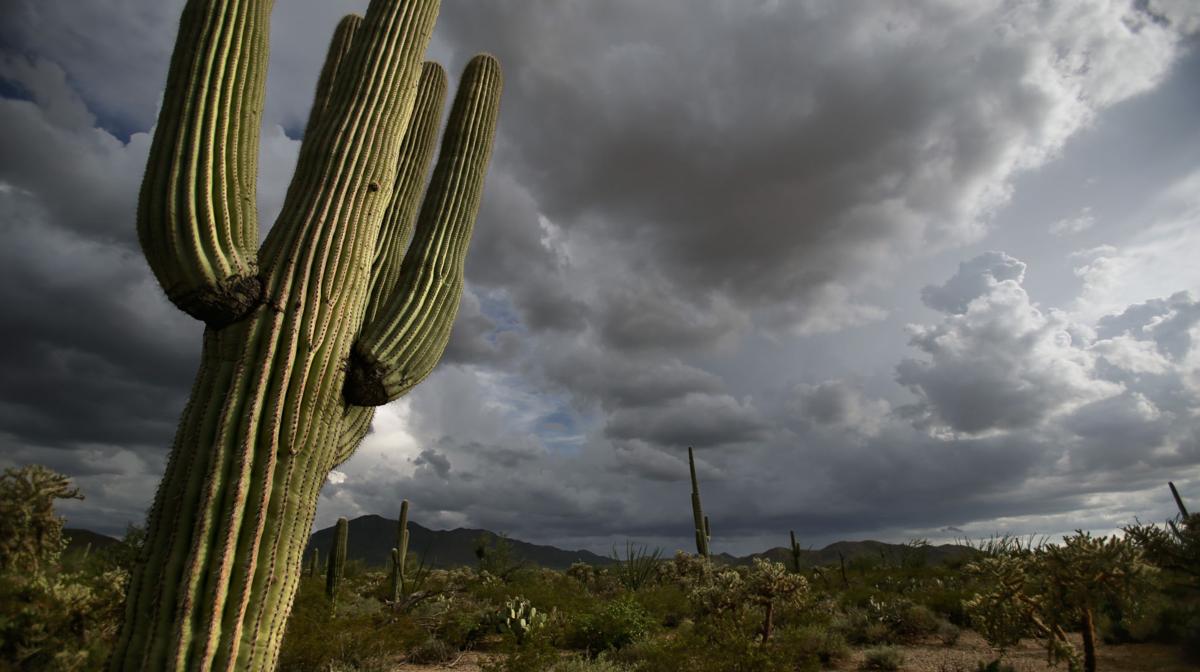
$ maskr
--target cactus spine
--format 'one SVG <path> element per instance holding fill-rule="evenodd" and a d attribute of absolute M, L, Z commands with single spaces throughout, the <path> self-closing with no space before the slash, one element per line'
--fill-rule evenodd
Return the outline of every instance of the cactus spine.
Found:
<path fill-rule="evenodd" d="M 391 589 L 393 602 L 399 602 L 403 594 L 405 581 L 405 567 L 408 545 L 409 545 L 408 516 L 409 503 L 407 499 L 402 502 L 398 528 L 397 547 L 392 549 Z"/>
<path fill-rule="evenodd" d="M 800 573 L 801 569 L 801 549 L 796 539 L 794 530 L 790 530 L 790 550 L 792 558 L 793 570 L 796 573 Z"/>
<path fill-rule="evenodd" d="M 490 55 L 475 56 L 463 73 L 429 183 L 422 198 L 446 81 L 439 65 L 421 62 L 439 9 L 438 0 L 372 0 L 364 17 L 346 17 L 336 30 L 320 78 L 298 160 L 279 218 L 259 248 L 255 187 L 271 0 L 188 0 L 183 12 L 138 206 L 137 227 L 145 258 L 171 301 L 206 324 L 200 367 L 148 520 L 147 541 L 129 585 L 125 617 L 111 661 L 112 670 L 273 670 L 300 575 L 302 556 L 322 484 L 333 467 L 349 457 L 369 427 L 374 407 L 397 398 L 429 374 L 445 348 L 461 295 L 463 266 L 490 156 L 501 86 L 500 66 Z"/>
<path fill-rule="evenodd" d="M 336 601 L 337 592 L 344 574 L 348 540 L 348 520 L 342 516 L 336 523 L 334 538 L 329 554 L 326 578 L 326 594 L 331 601 Z"/>
<path fill-rule="evenodd" d="M 691 497 L 694 519 L 695 535 L 698 555 L 709 558 L 709 542 L 711 537 L 708 518 L 703 513 L 700 496 L 693 449 L 688 447 L 688 457 L 692 490 Z"/>

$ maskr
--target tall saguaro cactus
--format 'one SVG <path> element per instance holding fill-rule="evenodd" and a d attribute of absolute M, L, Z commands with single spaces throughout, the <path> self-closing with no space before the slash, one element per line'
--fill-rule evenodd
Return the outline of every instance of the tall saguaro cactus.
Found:
<path fill-rule="evenodd" d="M 364 17 L 349 16 L 338 25 L 321 74 L 297 164 L 280 215 L 257 251 L 255 180 L 272 0 L 188 0 L 183 12 L 139 202 L 137 226 L 145 258 L 172 302 L 206 324 L 201 364 L 149 517 L 146 547 L 129 585 L 126 614 L 111 664 L 113 670 L 273 670 L 322 484 L 333 467 L 349 457 L 369 427 L 374 408 L 403 394 L 429 374 L 444 350 L 460 300 L 464 261 L 490 156 L 501 88 L 500 66 L 490 55 L 475 56 L 463 74 L 428 187 L 423 195 L 446 83 L 438 65 L 421 62 L 440 6 L 437 0 L 372 0 Z"/>
<path fill-rule="evenodd" d="M 695 535 L 698 554 L 706 558 L 709 557 L 709 547 L 710 535 L 708 517 L 703 513 L 701 502 L 693 449 L 689 446 L 688 451 L 689 466 L 692 490 L 691 497 L 694 519 Z"/>
<path fill-rule="evenodd" d="M 405 565 L 407 558 L 407 551 L 409 543 L 408 518 L 409 501 L 403 499 L 398 523 L 397 546 L 392 549 L 391 588 L 393 602 L 399 602 L 403 595 L 405 579 Z"/>
<path fill-rule="evenodd" d="M 326 581 L 326 595 L 332 601 L 336 600 L 341 581 L 344 575 L 346 558 L 348 546 L 348 520 L 344 517 L 340 517 L 336 523 L 334 537 L 329 553 Z"/>

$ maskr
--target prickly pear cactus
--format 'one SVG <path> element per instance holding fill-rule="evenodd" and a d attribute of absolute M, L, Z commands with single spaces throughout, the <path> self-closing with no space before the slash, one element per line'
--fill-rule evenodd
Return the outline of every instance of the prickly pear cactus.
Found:
<path fill-rule="evenodd" d="M 518 645 L 522 644 L 530 635 L 544 626 L 548 620 L 545 612 L 540 612 L 525 598 L 518 596 L 506 601 L 504 610 L 502 612 L 504 629 L 513 635 Z"/>
<path fill-rule="evenodd" d="M 278 219 L 259 247 L 255 187 L 272 0 L 189 0 L 184 8 L 139 201 L 137 227 L 145 257 L 171 302 L 206 324 L 201 362 L 148 523 L 147 543 L 130 583 L 126 613 L 111 664 L 113 670 L 272 670 L 276 663 L 321 485 L 332 468 L 349 457 L 369 427 L 374 407 L 401 396 L 429 374 L 445 348 L 461 296 L 463 266 L 490 156 L 501 86 L 499 63 L 486 54 L 472 58 L 462 77 L 428 187 L 422 197 L 446 84 L 440 66 L 421 62 L 439 10 L 438 0 L 372 0 L 364 17 L 349 16 L 338 25 L 321 74 L 294 175 Z"/>

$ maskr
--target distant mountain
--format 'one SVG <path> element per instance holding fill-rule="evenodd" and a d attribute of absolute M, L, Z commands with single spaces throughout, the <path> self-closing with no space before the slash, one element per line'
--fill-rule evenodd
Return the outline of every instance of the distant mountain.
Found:
<path fill-rule="evenodd" d="M 409 520 L 409 551 L 423 557 L 429 566 L 437 567 L 475 566 L 479 563 L 474 553 L 477 539 L 482 535 L 493 541 L 500 536 L 490 531 L 477 529 L 431 530 Z M 386 566 L 390 560 L 390 553 L 396 542 L 398 521 L 375 515 L 366 515 L 349 521 L 347 559 L 360 561 L 369 566 Z M 562 571 L 575 562 L 584 562 L 596 565 L 611 564 L 614 560 L 585 550 L 571 551 L 509 539 L 515 555 L 533 564 Z M 334 531 L 333 526 L 316 531 L 310 538 L 303 557 L 308 558 L 314 545 L 318 548 L 322 558 L 326 558 L 332 543 Z"/>
<path fill-rule="evenodd" d="M 874 560 L 883 560 L 890 564 L 899 564 L 906 554 L 912 551 L 903 544 L 892 544 L 870 540 L 852 542 L 843 541 L 831 544 L 819 550 L 801 549 L 801 562 L 803 566 L 838 565 L 843 557 L 848 564 L 860 558 Z M 929 546 L 924 549 L 924 556 L 927 564 L 939 564 L 968 557 L 975 552 L 969 547 L 955 544 L 945 544 L 936 546 Z M 775 547 L 764 552 L 750 555 L 743 558 L 734 558 L 728 555 L 730 564 L 748 564 L 756 557 L 761 557 L 790 565 L 792 561 L 791 549 L 784 547 Z"/>
<path fill-rule="evenodd" d="M 431 530 L 409 520 L 410 537 L 409 550 L 425 558 L 428 564 L 434 567 L 475 566 L 478 562 L 474 552 L 478 537 L 483 536 L 493 541 L 500 537 L 494 532 L 478 529 Z M 367 515 L 349 521 L 349 528 L 347 557 L 370 566 L 384 566 L 389 562 L 391 549 L 395 546 L 398 521 L 375 515 Z M 853 542 L 836 542 L 820 550 L 802 550 L 803 566 L 837 565 L 842 556 L 848 564 L 860 558 L 875 560 L 882 558 L 891 564 L 899 564 L 907 548 L 903 545 L 868 540 Z M 613 564 L 613 559 L 584 550 L 567 551 L 551 546 L 533 544 L 509 538 L 515 554 L 526 561 L 548 568 L 562 570 L 579 561 L 597 565 Z M 719 562 L 730 565 L 749 565 L 756 556 L 791 565 L 791 554 L 788 548 L 776 547 L 763 552 L 740 557 L 724 553 L 712 556 Z M 936 564 L 968 556 L 973 551 L 965 546 L 947 544 L 925 548 L 927 563 Z M 334 530 L 333 526 L 316 531 L 311 537 L 305 551 L 305 558 L 309 557 L 314 544 L 324 558 L 331 547 Z"/>
<path fill-rule="evenodd" d="M 70 554 L 84 551 L 89 548 L 93 551 L 119 543 L 118 539 L 88 530 L 76 528 L 64 528 L 62 534 L 67 543 L 66 553 Z"/>
<path fill-rule="evenodd" d="M 477 566 L 475 552 L 476 540 L 483 536 L 494 542 L 500 536 L 490 531 L 478 529 L 431 530 L 409 520 L 410 551 L 422 557 L 433 567 Z M 395 543 L 398 521 L 375 515 L 366 515 L 349 521 L 348 559 L 361 561 L 368 566 L 386 566 Z M 836 542 L 818 550 L 802 550 L 802 565 L 807 566 L 836 565 L 840 562 L 839 553 L 849 564 L 860 558 L 873 560 L 884 558 L 890 564 L 899 564 L 906 550 L 904 545 L 867 540 L 852 542 Z M 608 565 L 614 562 L 611 558 L 583 550 L 569 551 L 550 546 L 509 539 L 515 555 L 533 564 L 562 571 L 576 561 L 596 565 Z M 65 528 L 62 535 L 68 540 L 67 552 L 81 552 L 90 545 L 93 551 L 119 542 L 115 538 L 83 529 Z M 756 556 L 791 565 L 791 554 L 788 548 L 776 547 L 763 552 L 740 557 L 725 553 L 713 555 L 718 562 L 729 565 L 749 565 Z M 947 544 L 928 547 L 925 552 L 927 563 L 937 564 L 970 556 L 973 550 L 966 546 Z M 311 535 L 305 550 L 306 561 L 315 545 L 325 559 L 332 544 L 334 527 L 319 530 Z M 673 554 L 664 551 L 663 556 L 669 559 Z"/>

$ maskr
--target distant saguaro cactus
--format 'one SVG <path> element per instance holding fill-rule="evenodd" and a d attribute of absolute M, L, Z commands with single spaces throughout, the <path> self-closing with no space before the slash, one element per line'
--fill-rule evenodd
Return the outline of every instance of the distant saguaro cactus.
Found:
<path fill-rule="evenodd" d="M 321 486 L 332 469 L 351 455 L 369 427 L 375 407 L 402 395 L 430 374 L 445 348 L 459 304 L 466 255 L 490 157 L 501 87 L 500 64 L 487 54 L 471 58 L 459 85 L 435 167 L 425 188 L 447 82 L 440 66 L 422 61 L 440 7 L 437 0 L 371 0 L 365 17 L 347 16 L 337 27 L 321 73 L 293 178 L 278 219 L 259 248 L 255 188 L 272 0 L 189 0 L 184 7 L 139 200 L 137 227 L 144 255 L 170 301 L 206 324 L 200 367 L 148 520 L 147 544 L 129 585 L 126 613 L 111 662 L 112 670 L 270 670 L 275 668 Z"/>
<path fill-rule="evenodd" d="M 693 449 L 689 446 L 688 451 L 689 466 L 692 489 L 691 499 L 694 518 L 695 535 L 697 547 L 697 553 L 705 558 L 709 557 L 709 542 L 711 538 L 708 517 L 703 514 L 701 502 Z"/>
<path fill-rule="evenodd" d="M 399 602 L 403 594 L 405 578 L 405 565 L 409 542 L 408 521 L 408 515 L 409 503 L 407 499 L 402 501 L 398 527 L 397 546 L 392 549 L 391 588 L 393 602 Z"/>
<path fill-rule="evenodd" d="M 326 595 L 332 601 L 336 601 L 338 589 L 344 575 L 348 541 L 348 521 L 344 516 L 337 521 L 332 545 L 329 554 L 326 578 Z"/>
<path fill-rule="evenodd" d="M 794 530 L 790 530 L 790 551 L 792 559 L 793 569 L 794 573 L 799 573 L 801 570 L 801 549 L 796 539 Z"/>
<path fill-rule="evenodd" d="M 319 570 L 320 564 L 319 549 L 314 546 L 310 555 L 309 572 L 309 577 L 316 577 Z"/>

